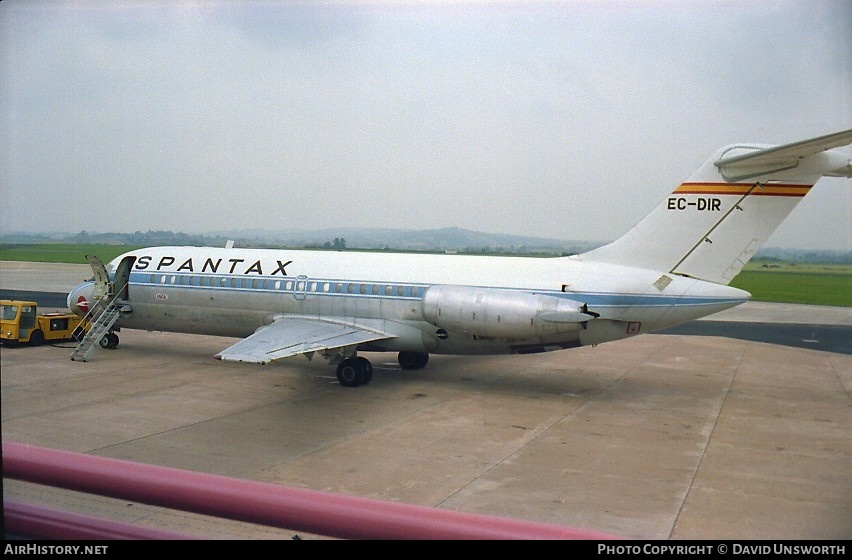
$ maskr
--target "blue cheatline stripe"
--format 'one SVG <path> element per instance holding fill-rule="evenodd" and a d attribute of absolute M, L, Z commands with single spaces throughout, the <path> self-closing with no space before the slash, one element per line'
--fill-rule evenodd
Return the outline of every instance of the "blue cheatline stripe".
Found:
<path fill-rule="evenodd" d="M 568 293 L 569 299 L 577 299 L 591 308 L 602 307 L 627 307 L 631 306 L 654 307 L 663 307 L 675 305 L 681 306 L 688 305 L 694 306 L 733 303 L 739 303 L 745 300 L 739 298 L 683 296 L 671 296 L 640 294 L 616 294 L 585 292 Z M 563 294 L 552 294 L 557 297 Z"/>
<path fill-rule="evenodd" d="M 130 275 L 132 284 L 157 288 L 224 290 L 246 292 L 292 294 L 309 294 L 313 296 L 370 298 L 400 300 L 420 300 L 429 284 L 385 282 L 362 282 L 340 279 L 320 279 L 293 277 L 273 277 L 265 276 L 249 277 L 242 275 L 204 275 L 169 272 L 135 272 Z M 640 307 L 693 306 L 714 305 L 743 302 L 740 298 L 720 297 L 674 296 L 647 294 L 631 294 L 600 292 L 565 292 L 554 290 L 534 290 L 512 289 L 518 291 L 578 301 L 595 308 L 608 307 Z M 209 285 L 201 285 L 202 278 Z"/>

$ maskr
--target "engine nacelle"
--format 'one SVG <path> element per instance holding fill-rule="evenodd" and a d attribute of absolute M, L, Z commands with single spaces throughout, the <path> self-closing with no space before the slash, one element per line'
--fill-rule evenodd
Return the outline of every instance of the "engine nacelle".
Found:
<path fill-rule="evenodd" d="M 423 314 L 425 319 L 437 327 L 450 331 L 460 331 L 477 336 L 516 339 L 525 339 L 565 332 L 582 330 L 587 322 L 598 315 L 587 311 L 585 304 L 567 299 L 497 288 L 481 288 L 469 286 L 437 285 L 428 288 L 423 297 Z"/>

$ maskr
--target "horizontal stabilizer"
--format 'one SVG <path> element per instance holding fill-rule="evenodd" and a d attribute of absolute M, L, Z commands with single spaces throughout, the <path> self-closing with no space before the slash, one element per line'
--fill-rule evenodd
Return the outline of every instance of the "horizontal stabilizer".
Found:
<path fill-rule="evenodd" d="M 802 160 L 823 152 L 852 143 L 852 129 L 807 140 L 779 146 L 768 147 L 746 146 L 732 146 L 721 155 L 714 163 L 724 177 L 729 181 L 737 181 L 766 174 L 793 169 L 799 166 Z M 832 158 L 827 157 L 824 163 L 819 170 L 819 174 L 823 176 L 852 177 L 852 164 L 848 158 L 841 158 L 836 153 Z"/>

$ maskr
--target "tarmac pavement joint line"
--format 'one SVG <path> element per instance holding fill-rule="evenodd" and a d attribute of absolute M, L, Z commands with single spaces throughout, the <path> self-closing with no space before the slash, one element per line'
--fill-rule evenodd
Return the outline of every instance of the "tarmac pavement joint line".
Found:
<path fill-rule="evenodd" d="M 694 484 L 714 435 L 715 431 L 736 379 L 743 360 L 744 352 L 740 351 L 737 365 L 734 369 L 734 373 L 730 377 L 728 384 L 723 393 L 723 396 L 714 416 L 713 424 L 701 450 L 701 454 L 684 493 L 679 507 L 677 511 L 667 538 L 672 539 L 679 520 L 685 506 L 693 489 Z"/>

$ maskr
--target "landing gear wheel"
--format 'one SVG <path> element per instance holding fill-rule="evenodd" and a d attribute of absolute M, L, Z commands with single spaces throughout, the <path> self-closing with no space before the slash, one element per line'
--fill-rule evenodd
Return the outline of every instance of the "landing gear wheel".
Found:
<path fill-rule="evenodd" d="M 340 384 L 346 387 L 356 387 L 364 383 L 366 376 L 365 368 L 361 362 L 357 359 L 347 359 L 340 363 L 337 368 L 337 377 Z"/>
<path fill-rule="evenodd" d="M 429 353 L 407 352 L 400 352 L 398 356 L 398 361 L 401 368 L 407 370 L 416 370 L 425 367 L 429 360 Z"/>
<path fill-rule="evenodd" d="M 370 361 L 365 358 L 361 357 L 357 357 L 356 359 L 361 365 L 363 369 L 364 373 L 364 377 L 361 384 L 365 385 L 371 381 L 373 374 L 373 367 Z"/>
<path fill-rule="evenodd" d="M 99 344 L 101 348 L 108 349 L 114 349 L 118 346 L 119 342 L 119 338 L 116 334 L 111 332 L 106 334 L 100 339 Z"/>

